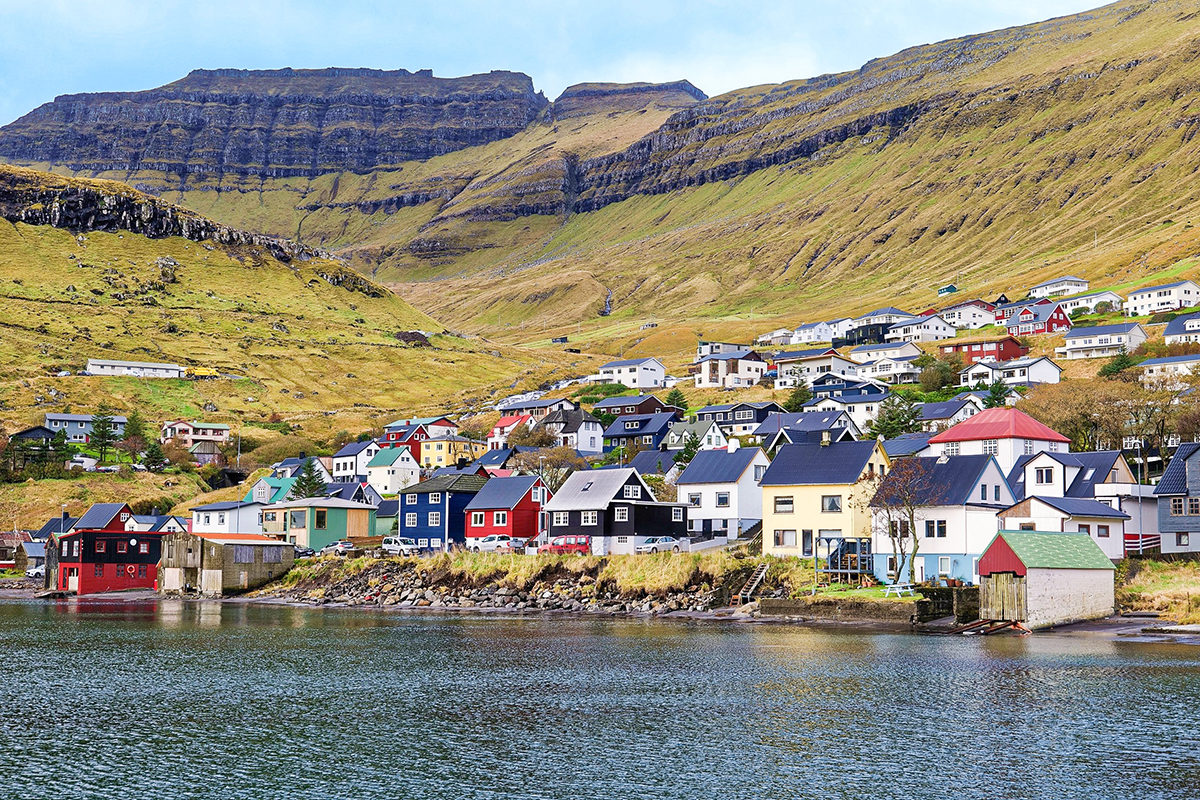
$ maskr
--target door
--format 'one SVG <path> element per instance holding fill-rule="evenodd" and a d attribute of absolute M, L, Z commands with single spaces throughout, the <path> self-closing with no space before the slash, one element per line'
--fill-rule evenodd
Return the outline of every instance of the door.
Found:
<path fill-rule="evenodd" d="M 925 560 L 921 558 L 916 560 L 915 567 L 915 583 L 925 583 Z"/>
<path fill-rule="evenodd" d="M 79 572 L 78 568 L 68 568 L 67 590 L 78 592 L 79 586 Z"/>

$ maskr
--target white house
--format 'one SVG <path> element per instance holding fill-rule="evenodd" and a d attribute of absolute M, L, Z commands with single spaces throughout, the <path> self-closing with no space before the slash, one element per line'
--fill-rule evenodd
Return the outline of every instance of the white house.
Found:
<path fill-rule="evenodd" d="M 1200 302 L 1200 287 L 1190 279 L 1178 282 L 1141 289 L 1131 292 L 1125 304 L 1125 313 L 1129 316 L 1140 316 L 1190 307 Z"/>
<path fill-rule="evenodd" d="M 831 342 L 835 335 L 835 328 L 828 322 L 815 322 L 800 325 L 793 332 L 787 344 L 794 345 L 825 342 Z"/>
<path fill-rule="evenodd" d="M 873 325 L 890 325 L 907 320 L 914 319 L 915 315 L 909 313 L 894 307 L 885 307 L 874 310 L 854 319 L 851 329 Z"/>
<path fill-rule="evenodd" d="M 1146 360 L 1139 365 L 1142 370 L 1142 380 L 1144 384 L 1154 384 L 1179 385 L 1183 383 L 1182 378 L 1193 374 L 1200 361 L 1200 354 L 1193 354 L 1152 359 Z"/>
<path fill-rule="evenodd" d="M 1046 357 L 1024 357 L 1004 362 L 981 360 L 964 368 L 959 374 L 961 386 L 989 385 L 999 380 L 1009 386 L 1042 383 L 1058 383 L 1063 369 Z"/>
<path fill-rule="evenodd" d="M 995 320 L 994 305 L 982 300 L 977 299 L 958 303 L 943 310 L 938 314 L 945 322 L 957 329 L 976 329 L 992 325 Z"/>
<path fill-rule="evenodd" d="M 367 482 L 381 495 L 393 495 L 399 493 L 401 489 L 418 482 L 420 474 L 420 466 L 412 456 L 410 447 L 395 447 L 380 449 L 367 464 Z"/>
<path fill-rule="evenodd" d="M 858 364 L 839 355 L 836 350 L 829 348 L 779 354 L 774 360 L 777 370 L 777 376 L 774 385 L 775 389 L 791 389 L 801 383 L 811 384 L 812 380 L 826 374 L 842 375 L 852 377 L 857 377 Z"/>
<path fill-rule="evenodd" d="M 968 419 L 984 410 L 982 401 L 975 395 L 969 394 L 964 397 L 948 401 L 919 403 L 917 407 L 920 412 L 920 426 L 923 431 L 935 432 L 950 427 Z"/>
<path fill-rule="evenodd" d="M 366 480 L 368 472 L 367 467 L 374 456 L 380 451 L 381 447 L 376 441 L 369 439 L 362 442 L 351 442 L 342 447 L 332 458 L 331 482 L 360 482 Z"/>
<path fill-rule="evenodd" d="M 201 441 L 207 441 L 222 444 L 228 441 L 230 433 L 230 426 L 226 424 L 179 420 L 165 423 L 162 430 L 160 441 L 164 443 L 176 438 L 183 446 L 189 448 L 194 444 Z"/>
<path fill-rule="evenodd" d="M 791 329 L 783 328 L 756 337 L 755 344 L 764 346 L 777 345 L 785 345 L 789 344 L 794 333 Z"/>
<path fill-rule="evenodd" d="M 899 322 L 889 327 L 884 337 L 886 342 L 917 342 L 938 341 L 955 337 L 956 329 L 939 315 L 929 315 Z"/>
<path fill-rule="evenodd" d="M 641 389 L 662 387 L 666 376 L 664 365 L 655 357 L 611 361 L 602 365 L 599 371 L 602 383 L 619 383 L 631 388 Z"/>
<path fill-rule="evenodd" d="M 232 501 L 207 504 L 191 508 L 192 516 L 191 533 L 262 533 L 262 516 L 263 502 Z"/>
<path fill-rule="evenodd" d="M 1013 407 L 999 407 L 985 410 L 928 439 L 928 457 L 967 455 L 993 455 L 1006 475 L 1021 457 L 1045 451 L 1054 452 L 1065 452 L 1069 450 L 1070 439 Z"/>
<path fill-rule="evenodd" d="M 844 412 L 860 430 L 865 431 L 876 418 L 883 403 L 891 395 L 887 393 L 876 394 L 832 396 L 823 397 L 810 401 L 804 405 L 804 411 L 809 412 L 815 411 L 828 412 Z"/>
<path fill-rule="evenodd" d="M 849 355 L 850 359 L 860 364 L 884 358 L 897 359 L 907 357 L 918 357 L 923 352 L 917 345 L 910 342 L 891 342 L 887 343 L 860 345 L 850 350 Z"/>
<path fill-rule="evenodd" d="M 512 415 L 502 416 L 493 427 L 487 439 L 488 450 L 495 450 L 507 447 L 507 441 L 512 432 L 521 426 L 531 427 L 536 423 L 533 415 L 523 414 Z"/>
<path fill-rule="evenodd" d="M 85 370 L 90 374 L 98 376 L 127 376 L 153 378 L 169 378 L 180 379 L 185 377 L 185 371 L 182 366 L 169 363 L 124 361 L 101 359 L 89 359 Z"/>
<path fill-rule="evenodd" d="M 556 446 L 572 448 L 585 455 L 597 455 L 603 452 L 603 427 L 597 418 L 583 409 L 571 409 L 551 412 L 540 421 L 536 427 L 547 431 L 555 438 Z"/>
<path fill-rule="evenodd" d="M 1166 345 L 1188 343 L 1200 343 L 1200 312 L 1175 318 L 1168 323 L 1164 331 L 1164 341 Z"/>
<path fill-rule="evenodd" d="M 899 358 L 881 358 L 859 364 L 857 370 L 857 376 L 866 379 L 871 379 L 891 384 L 914 383 L 919 379 L 921 368 L 915 365 L 916 356 L 906 356 Z"/>
<path fill-rule="evenodd" d="M 169 533 L 187 531 L 187 520 L 174 516 L 142 515 L 135 515 L 129 517 L 125 526 L 125 531 L 149 531 Z"/>
<path fill-rule="evenodd" d="M 1111 560 L 1117 561 L 1125 557 L 1124 537 L 1125 533 L 1125 523 L 1130 515 L 1093 499 L 1034 495 L 1024 499 L 999 514 L 1001 530 L 1014 530 L 1088 534 Z"/>
<path fill-rule="evenodd" d="M 694 361 L 698 362 L 707 356 L 733 352 L 738 351 L 745 351 L 751 349 L 748 345 L 724 342 L 710 341 L 705 341 L 701 340 L 698 343 Z"/>
<path fill-rule="evenodd" d="M 695 387 L 700 388 L 742 388 L 756 385 L 764 376 L 767 366 L 761 356 L 753 350 L 736 350 L 732 351 L 716 353 L 704 356 L 695 365 Z"/>
<path fill-rule="evenodd" d="M 1118 311 L 1123 308 L 1124 300 L 1119 294 L 1109 290 L 1101 290 L 1062 298 L 1058 301 L 1061 308 L 1069 314 L 1081 308 L 1086 309 L 1090 312 L 1094 312 L 1100 303 L 1109 303 L 1112 309 Z"/>
<path fill-rule="evenodd" d="M 1080 293 L 1088 290 L 1090 284 L 1087 280 L 1072 276 L 1065 276 L 1042 282 L 1031 288 L 1028 293 L 1030 297 L 1035 298 L 1053 297 Z"/>
<path fill-rule="evenodd" d="M 1123 349 L 1127 352 L 1131 352 L 1148 339 L 1146 332 L 1140 323 L 1125 323 L 1120 324 L 1086 327 L 1076 327 L 1066 333 L 1064 346 L 1056 348 L 1055 353 L 1068 359 L 1110 357 L 1116 355 Z"/>
<path fill-rule="evenodd" d="M 699 441 L 701 450 L 725 449 L 728 445 L 729 441 L 718 423 L 714 420 L 679 421 L 672 423 L 664 443 L 667 450 L 678 450 L 684 447 L 689 435 L 695 435 Z"/>
<path fill-rule="evenodd" d="M 762 492 L 758 482 L 771 462 L 758 447 L 740 448 L 733 446 L 728 450 L 706 450 L 698 452 L 676 481 L 677 502 L 687 504 L 687 527 L 689 534 L 724 536 L 730 539 L 738 538 L 743 532 L 762 520 Z"/>

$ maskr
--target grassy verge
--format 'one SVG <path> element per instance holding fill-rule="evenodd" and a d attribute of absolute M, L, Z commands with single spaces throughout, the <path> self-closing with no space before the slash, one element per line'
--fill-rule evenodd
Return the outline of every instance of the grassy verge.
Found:
<path fill-rule="evenodd" d="M 1169 562 L 1145 560 L 1123 562 L 1118 570 L 1117 605 L 1126 610 L 1157 612 L 1167 619 L 1182 623 L 1200 624 L 1200 562 L 1192 561 Z"/>

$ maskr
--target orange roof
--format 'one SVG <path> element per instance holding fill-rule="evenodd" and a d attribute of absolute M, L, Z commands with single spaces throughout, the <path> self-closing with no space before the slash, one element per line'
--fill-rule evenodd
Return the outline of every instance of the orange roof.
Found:
<path fill-rule="evenodd" d="M 220 542 L 274 543 L 280 543 L 281 540 L 260 534 L 244 533 L 195 533 L 196 537 L 206 540 Z"/>
<path fill-rule="evenodd" d="M 929 444 L 938 443 L 1018 438 L 1066 443 L 1071 442 L 1068 438 L 1013 407 L 987 409 L 930 438 Z"/>

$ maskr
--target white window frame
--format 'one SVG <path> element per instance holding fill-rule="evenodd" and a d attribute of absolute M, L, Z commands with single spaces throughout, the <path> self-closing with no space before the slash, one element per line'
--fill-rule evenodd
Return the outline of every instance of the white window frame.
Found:
<path fill-rule="evenodd" d="M 581 511 L 581 526 L 590 527 L 598 526 L 598 512 L 594 510 Z"/>

